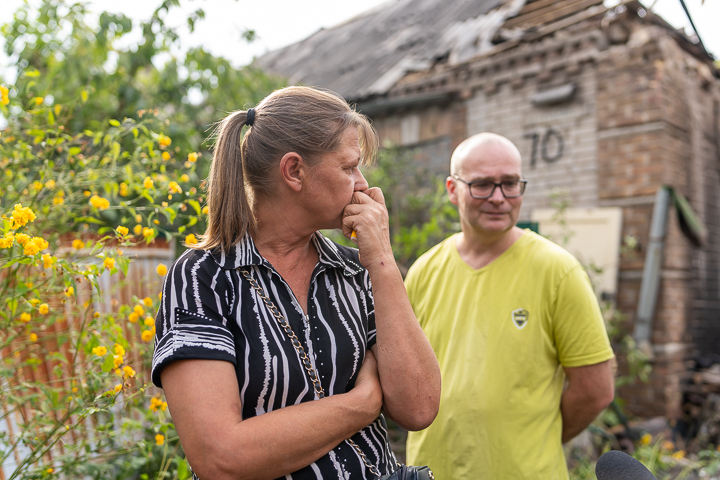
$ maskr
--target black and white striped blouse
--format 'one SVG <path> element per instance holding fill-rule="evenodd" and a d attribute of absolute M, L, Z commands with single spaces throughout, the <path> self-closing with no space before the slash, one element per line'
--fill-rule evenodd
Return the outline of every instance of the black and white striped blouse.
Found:
<path fill-rule="evenodd" d="M 312 238 L 320 259 L 312 273 L 306 317 L 288 285 L 267 260 L 262 258 L 249 235 L 226 254 L 200 250 L 187 250 L 171 267 L 163 285 L 162 303 L 156 318 L 156 332 L 152 371 L 152 382 L 161 388 L 160 373 L 165 366 L 177 359 L 208 359 L 229 361 L 234 364 L 240 391 L 243 418 L 248 419 L 286 406 L 316 400 L 316 394 L 299 357 L 287 336 L 260 297 L 244 278 L 239 269 L 248 270 L 287 320 L 301 342 L 318 374 L 326 396 L 345 393 L 353 386 L 367 349 L 375 343 L 374 303 L 368 272 L 360 265 L 357 250 L 338 245 L 317 232 Z M 283 478 L 289 479 L 374 479 L 355 451 L 346 441 L 312 464 Z M 389 446 L 386 422 L 382 416 L 352 437 L 383 475 L 393 472 L 396 460 Z"/>

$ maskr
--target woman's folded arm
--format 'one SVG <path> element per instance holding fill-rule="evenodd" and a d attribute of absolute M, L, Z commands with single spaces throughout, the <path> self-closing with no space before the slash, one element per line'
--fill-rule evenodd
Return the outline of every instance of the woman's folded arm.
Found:
<path fill-rule="evenodd" d="M 190 465 L 201 480 L 274 479 L 298 470 L 314 462 L 340 443 L 374 421 L 378 416 L 382 403 L 382 394 L 378 378 L 377 367 L 373 354 L 369 352 L 359 373 L 354 389 L 346 393 L 280 409 L 255 417 L 243 420 L 237 380 L 234 367 L 230 362 L 209 360 L 181 360 L 171 363 L 161 372 L 162 382 L 171 415 Z"/>

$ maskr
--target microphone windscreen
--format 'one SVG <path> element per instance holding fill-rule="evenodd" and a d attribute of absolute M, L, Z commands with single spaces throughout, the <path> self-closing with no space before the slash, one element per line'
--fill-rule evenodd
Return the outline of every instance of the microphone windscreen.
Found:
<path fill-rule="evenodd" d="M 644 465 L 632 457 L 620 451 L 608 451 L 600 457 L 596 465 L 595 472 L 598 480 L 656 480 L 656 478 Z"/>

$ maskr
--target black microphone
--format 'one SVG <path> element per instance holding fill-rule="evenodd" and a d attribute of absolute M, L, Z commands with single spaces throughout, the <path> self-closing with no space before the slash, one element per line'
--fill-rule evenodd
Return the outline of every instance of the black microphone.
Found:
<path fill-rule="evenodd" d="M 632 457 L 620 451 L 608 451 L 600 457 L 596 465 L 595 472 L 598 480 L 656 480 L 656 478 L 644 465 Z"/>

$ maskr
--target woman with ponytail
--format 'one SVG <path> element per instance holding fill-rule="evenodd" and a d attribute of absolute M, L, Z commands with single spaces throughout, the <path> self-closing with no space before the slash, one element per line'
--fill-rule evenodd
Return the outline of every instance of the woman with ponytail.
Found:
<path fill-rule="evenodd" d="M 157 315 L 152 381 L 163 389 L 188 462 L 201 480 L 250 479 L 376 479 L 397 469 L 395 458 L 389 447 L 385 414 L 409 431 L 426 428 L 438 413 L 440 377 L 437 361 L 411 309 L 390 247 L 387 212 L 381 190 L 369 187 L 358 167 L 372 161 L 378 148 L 377 134 L 368 121 L 334 92 L 304 87 L 290 87 L 274 92 L 253 109 L 231 113 L 218 125 L 207 189 L 209 214 L 206 234 L 174 263 L 164 281 L 162 305 Z M 325 238 L 318 230 L 338 228 L 357 244 L 357 249 L 343 247 Z"/>

